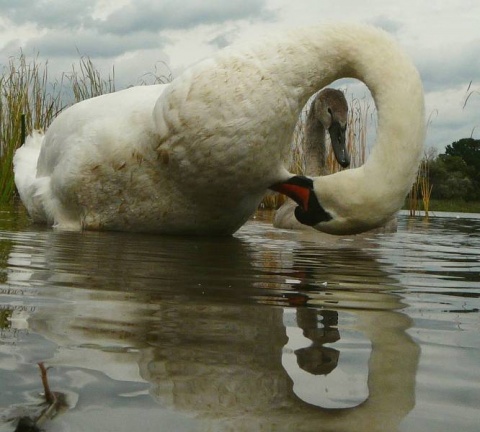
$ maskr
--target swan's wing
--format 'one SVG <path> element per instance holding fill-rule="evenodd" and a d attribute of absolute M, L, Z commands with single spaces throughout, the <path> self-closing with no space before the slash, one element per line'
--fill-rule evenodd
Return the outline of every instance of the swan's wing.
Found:
<path fill-rule="evenodd" d="M 78 166 L 82 160 L 87 159 L 94 163 L 96 158 L 114 157 L 121 157 L 121 153 L 129 149 L 134 142 L 141 142 L 140 135 L 151 132 L 153 126 L 152 113 L 155 103 L 167 85 L 156 85 L 154 86 L 140 86 L 86 100 L 74 105 L 63 112 L 58 116 L 47 131 L 38 162 L 37 177 L 50 176 L 57 169 L 62 166 Z"/>

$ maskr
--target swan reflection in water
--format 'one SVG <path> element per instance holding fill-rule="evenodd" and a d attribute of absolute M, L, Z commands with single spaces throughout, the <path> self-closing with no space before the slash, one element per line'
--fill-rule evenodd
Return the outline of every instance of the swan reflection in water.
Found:
<path fill-rule="evenodd" d="M 244 431 L 261 430 L 310 431 L 315 430 L 394 431 L 414 406 L 415 379 L 420 349 L 406 333 L 412 322 L 402 311 L 401 296 L 392 292 L 395 281 L 375 258 L 375 252 L 355 243 L 320 243 L 297 233 L 276 232 L 262 223 L 248 224 L 235 238 L 216 239 L 156 237 L 126 234 L 38 232 L 25 235 L 15 243 L 9 258 L 9 285 L 34 290 L 39 301 L 28 321 L 30 331 L 56 344 L 45 364 L 74 371 L 88 371 L 90 376 L 83 385 L 79 379 L 66 390 L 79 393 L 79 402 L 60 421 L 72 424 L 79 420 L 77 414 L 94 408 L 125 424 L 140 419 L 151 426 L 156 409 L 146 410 L 121 396 L 138 390 L 138 383 L 147 383 L 158 408 L 193 420 L 192 430 Z M 307 375 L 315 385 L 316 380 L 336 376 L 345 355 L 353 365 L 349 370 L 359 374 L 355 349 L 371 350 L 367 356 L 365 390 L 355 393 L 353 376 L 331 381 L 318 392 L 330 391 L 332 397 L 324 404 L 314 385 L 312 398 L 303 397 L 297 381 Z M 83 394 L 101 374 L 120 384 L 113 391 L 104 389 L 102 398 Z M 298 334 L 303 341 L 299 347 L 295 340 Z M 82 422 L 95 421 L 84 416 Z"/>

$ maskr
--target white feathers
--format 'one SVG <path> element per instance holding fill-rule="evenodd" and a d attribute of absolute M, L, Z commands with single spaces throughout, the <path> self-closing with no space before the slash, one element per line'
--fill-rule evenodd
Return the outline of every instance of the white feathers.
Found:
<path fill-rule="evenodd" d="M 37 177 L 37 163 L 44 139 L 44 135 L 39 131 L 33 131 L 32 135 L 28 136 L 24 144 L 16 152 L 13 159 L 15 179 L 16 186 L 22 201 L 33 219 L 40 222 L 47 222 L 47 216 L 43 197 L 49 194 L 49 189 L 48 185 L 49 181 L 49 177 Z"/>
<path fill-rule="evenodd" d="M 28 195 L 27 190 L 32 184 L 36 178 L 37 164 L 38 159 L 42 145 L 44 134 L 38 131 L 34 131 L 31 135 L 26 138 L 26 142 L 17 150 L 14 156 L 15 176 L 15 182 L 22 199 Z"/>

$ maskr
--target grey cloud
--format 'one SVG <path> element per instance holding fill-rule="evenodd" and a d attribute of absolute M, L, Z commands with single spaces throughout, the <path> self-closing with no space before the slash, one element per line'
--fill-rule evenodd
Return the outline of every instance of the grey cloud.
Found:
<path fill-rule="evenodd" d="M 428 52 L 424 57 L 415 59 L 427 91 L 436 91 L 458 86 L 464 85 L 472 80 L 478 80 L 480 73 L 480 40 L 476 40 L 462 47 L 457 50 L 453 47 L 443 47 L 433 52 Z"/>
<path fill-rule="evenodd" d="M 90 26 L 92 21 L 91 16 L 96 0 L 67 1 L 63 0 L 51 0 L 47 2 L 43 2 L 32 0 L 0 0 L 0 8 L 2 15 L 6 17 L 16 24 L 23 24 L 29 22 L 34 23 L 40 28 L 77 28 L 81 26 Z"/>
<path fill-rule="evenodd" d="M 165 45 L 167 40 L 158 36 L 152 37 L 152 33 L 139 33 L 126 37 L 112 34 L 102 35 L 93 30 L 85 30 L 73 33 L 61 30 L 52 30 L 43 36 L 30 39 L 27 44 L 20 47 L 17 41 L 12 41 L 2 50 L 5 55 L 17 54 L 20 48 L 26 53 L 38 52 L 41 56 L 46 58 L 57 57 L 78 57 L 78 54 L 85 55 L 95 58 L 105 58 L 114 57 L 127 52 L 138 50 L 153 48 L 159 48 Z"/>
<path fill-rule="evenodd" d="M 238 30 L 230 30 L 232 31 L 223 32 L 219 34 L 208 42 L 211 45 L 215 47 L 220 49 L 225 47 L 231 45 L 238 35 Z"/>
<path fill-rule="evenodd" d="M 403 26 L 401 22 L 384 15 L 379 15 L 368 22 L 373 25 L 378 27 L 384 30 L 393 35 L 397 34 L 401 30 Z"/>
<path fill-rule="evenodd" d="M 46 2 L 31 0 L 0 0 L 0 6 L 1 14 L 15 24 L 34 23 L 38 28 L 79 30 L 84 29 L 97 29 L 100 33 L 128 34 L 140 32 L 158 32 L 165 29 L 187 29 L 203 24 L 223 23 L 230 20 L 249 19 L 268 19 L 272 17 L 265 7 L 266 0 L 225 1 L 221 0 L 185 0 L 181 2 L 170 0 L 135 0 L 126 5 L 120 7 L 104 19 L 93 19 L 92 15 L 96 4 L 98 0 L 79 0 L 75 1 L 57 0 L 50 0 Z"/>
<path fill-rule="evenodd" d="M 222 23 L 227 21 L 249 18 L 253 19 L 266 16 L 264 9 L 266 0 L 245 0 L 241 2 L 227 2 L 223 0 L 187 0 L 180 3 L 173 1 L 163 1 L 157 2 L 149 0 L 142 0 L 126 6 L 114 12 L 103 21 L 98 21 L 97 24 L 103 31 L 121 34 L 136 32 L 140 30 L 157 31 L 168 29 L 187 29 L 202 24 Z"/>

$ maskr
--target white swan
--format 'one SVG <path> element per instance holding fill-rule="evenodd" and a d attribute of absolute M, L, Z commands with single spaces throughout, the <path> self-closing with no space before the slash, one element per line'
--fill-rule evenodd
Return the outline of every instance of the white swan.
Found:
<path fill-rule="evenodd" d="M 336 159 L 341 166 L 346 167 L 351 163 L 346 147 L 345 136 L 348 114 L 348 104 L 344 95 L 339 89 L 325 88 L 316 95 L 309 108 L 304 127 L 304 146 L 305 166 L 304 173 L 308 176 L 327 175 L 326 158 L 326 133 L 329 133 L 332 146 Z M 294 212 L 297 205 L 294 201 L 288 199 L 276 210 L 273 222 L 274 227 L 288 229 L 309 229 L 308 225 L 301 224 L 295 217 Z"/>
<path fill-rule="evenodd" d="M 360 232 L 384 223 L 401 205 L 415 177 L 422 151 L 425 129 L 423 92 L 419 75 L 409 59 L 383 31 L 361 25 L 331 25 L 326 27 L 293 30 L 251 43 L 223 49 L 214 57 L 197 64 L 167 86 L 139 87 L 85 101 L 63 112 L 45 133 L 37 165 L 32 159 L 32 139 L 16 152 L 15 175 L 20 195 L 35 221 L 53 224 L 61 229 L 108 229 L 183 234 L 230 234 L 236 231 L 256 209 L 268 187 L 286 193 L 299 203 L 296 214 L 300 221 L 326 232 L 339 234 Z M 366 164 L 359 168 L 313 179 L 291 175 L 283 164 L 299 112 L 313 93 L 342 76 L 363 80 L 372 92 L 378 111 L 377 141 Z"/>

